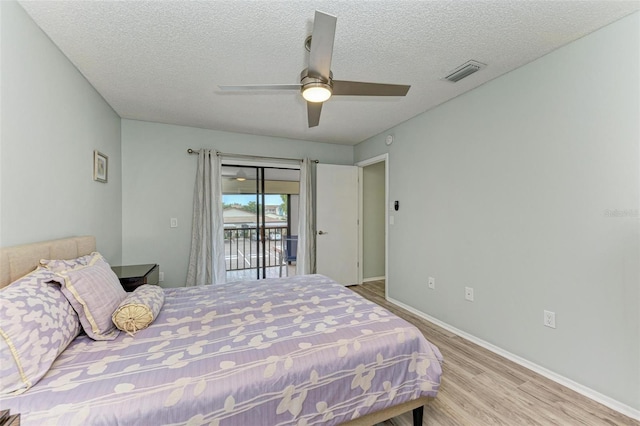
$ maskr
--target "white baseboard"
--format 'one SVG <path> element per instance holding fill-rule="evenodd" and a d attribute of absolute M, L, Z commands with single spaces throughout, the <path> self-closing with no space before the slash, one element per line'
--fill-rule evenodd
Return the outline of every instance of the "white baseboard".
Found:
<path fill-rule="evenodd" d="M 539 374 L 557 383 L 575 391 L 622 414 L 640 421 L 640 410 L 636 409 L 574 381 L 523 358 L 456 328 L 403 303 L 392 298 L 388 297 L 388 302 L 392 303 L 463 338 L 514 362 Z"/>
<path fill-rule="evenodd" d="M 362 283 L 367 282 L 376 281 L 385 280 L 385 276 L 381 276 L 377 277 L 363 278 Z"/>

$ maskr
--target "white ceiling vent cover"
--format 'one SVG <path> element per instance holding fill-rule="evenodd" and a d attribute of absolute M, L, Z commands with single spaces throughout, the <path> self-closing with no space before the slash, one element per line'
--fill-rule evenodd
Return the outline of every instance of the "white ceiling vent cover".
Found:
<path fill-rule="evenodd" d="M 487 65 L 473 60 L 470 60 L 457 68 L 443 79 L 454 83 L 459 81 L 464 78 L 478 71 Z"/>

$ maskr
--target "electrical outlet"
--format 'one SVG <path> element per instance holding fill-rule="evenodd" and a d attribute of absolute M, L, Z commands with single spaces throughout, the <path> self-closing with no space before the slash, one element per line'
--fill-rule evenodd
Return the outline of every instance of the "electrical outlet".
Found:
<path fill-rule="evenodd" d="M 164 272 L 159 272 L 159 280 L 160 282 L 164 281 Z"/>
<path fill-rule="evenodd" d="M 433 277 L 428 277 L 428 288 L 431 289 L 435 289 L 435 278 Z"/>
<path fill-rule="evenodd" d="M 543 322 L 544 326 L 556 329 L 556 327 L 555 312 L 544 310 L 544 317 Z"/>
<path fill-rule="evenodd" d="M 170 218 L 170 227 L 172 228 L 174 228 L 178 227 L 178 222 L 177 218 Z"/>
<path fill-rule="evenodd" d="M 474 292 L 473 288 L 469 287 L 465 287 L 465 299 L 472 302 L 474 301 Z"/>

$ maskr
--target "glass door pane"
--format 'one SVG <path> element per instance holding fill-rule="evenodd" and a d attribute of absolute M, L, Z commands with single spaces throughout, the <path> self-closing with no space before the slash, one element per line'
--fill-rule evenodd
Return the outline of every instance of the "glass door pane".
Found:
<path fill-rule="evenodd" d="M 269 256 L 270 264 L 266 276 L 273 277 L 288 276 L 295 275 L 295 267 L 297 251 L 297 231 L 298 227 L 297 202 L 299 191 L 299 185 L 300 173 L 299 169 L 271 168 L 264 168 L 265 184 L 265 226 L 268 231 L 268 239 L 266 243 L 267 248 L 271 255 Z"/>
<path fill-rule="evenodd" d="M 297 249 L 297 199 L 299 191 L 299 170 L 278 168 L 222 165 L 223 211 L 225 231 L 225 255 L 228 281 L 259 279 L 291 275 L 295 274 L 295 256 Z M 296 214 L 291 214 L 294 207 Z"/>
<path fill-rule="evenodd" d="M 261 224 L 259 187 L 258 168 L 253 167 L 222 166 L 223 213 L 225 234 L 225 256 L 228 281 L 259 279 L 260 258 L 261 254 L 260 245 L 260 232 Z"/>

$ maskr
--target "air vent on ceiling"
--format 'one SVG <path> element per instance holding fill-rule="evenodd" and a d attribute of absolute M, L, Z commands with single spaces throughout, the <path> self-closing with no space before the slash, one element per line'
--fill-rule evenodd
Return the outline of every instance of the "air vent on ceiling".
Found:
<path fill-rule="evenodd" d="M 457 82 L 466 77 L 478 71 L 487 65 L 476 61 L 471 60 L 457 68 L 444 78 L 446 80 L 452 82 Z"/>

